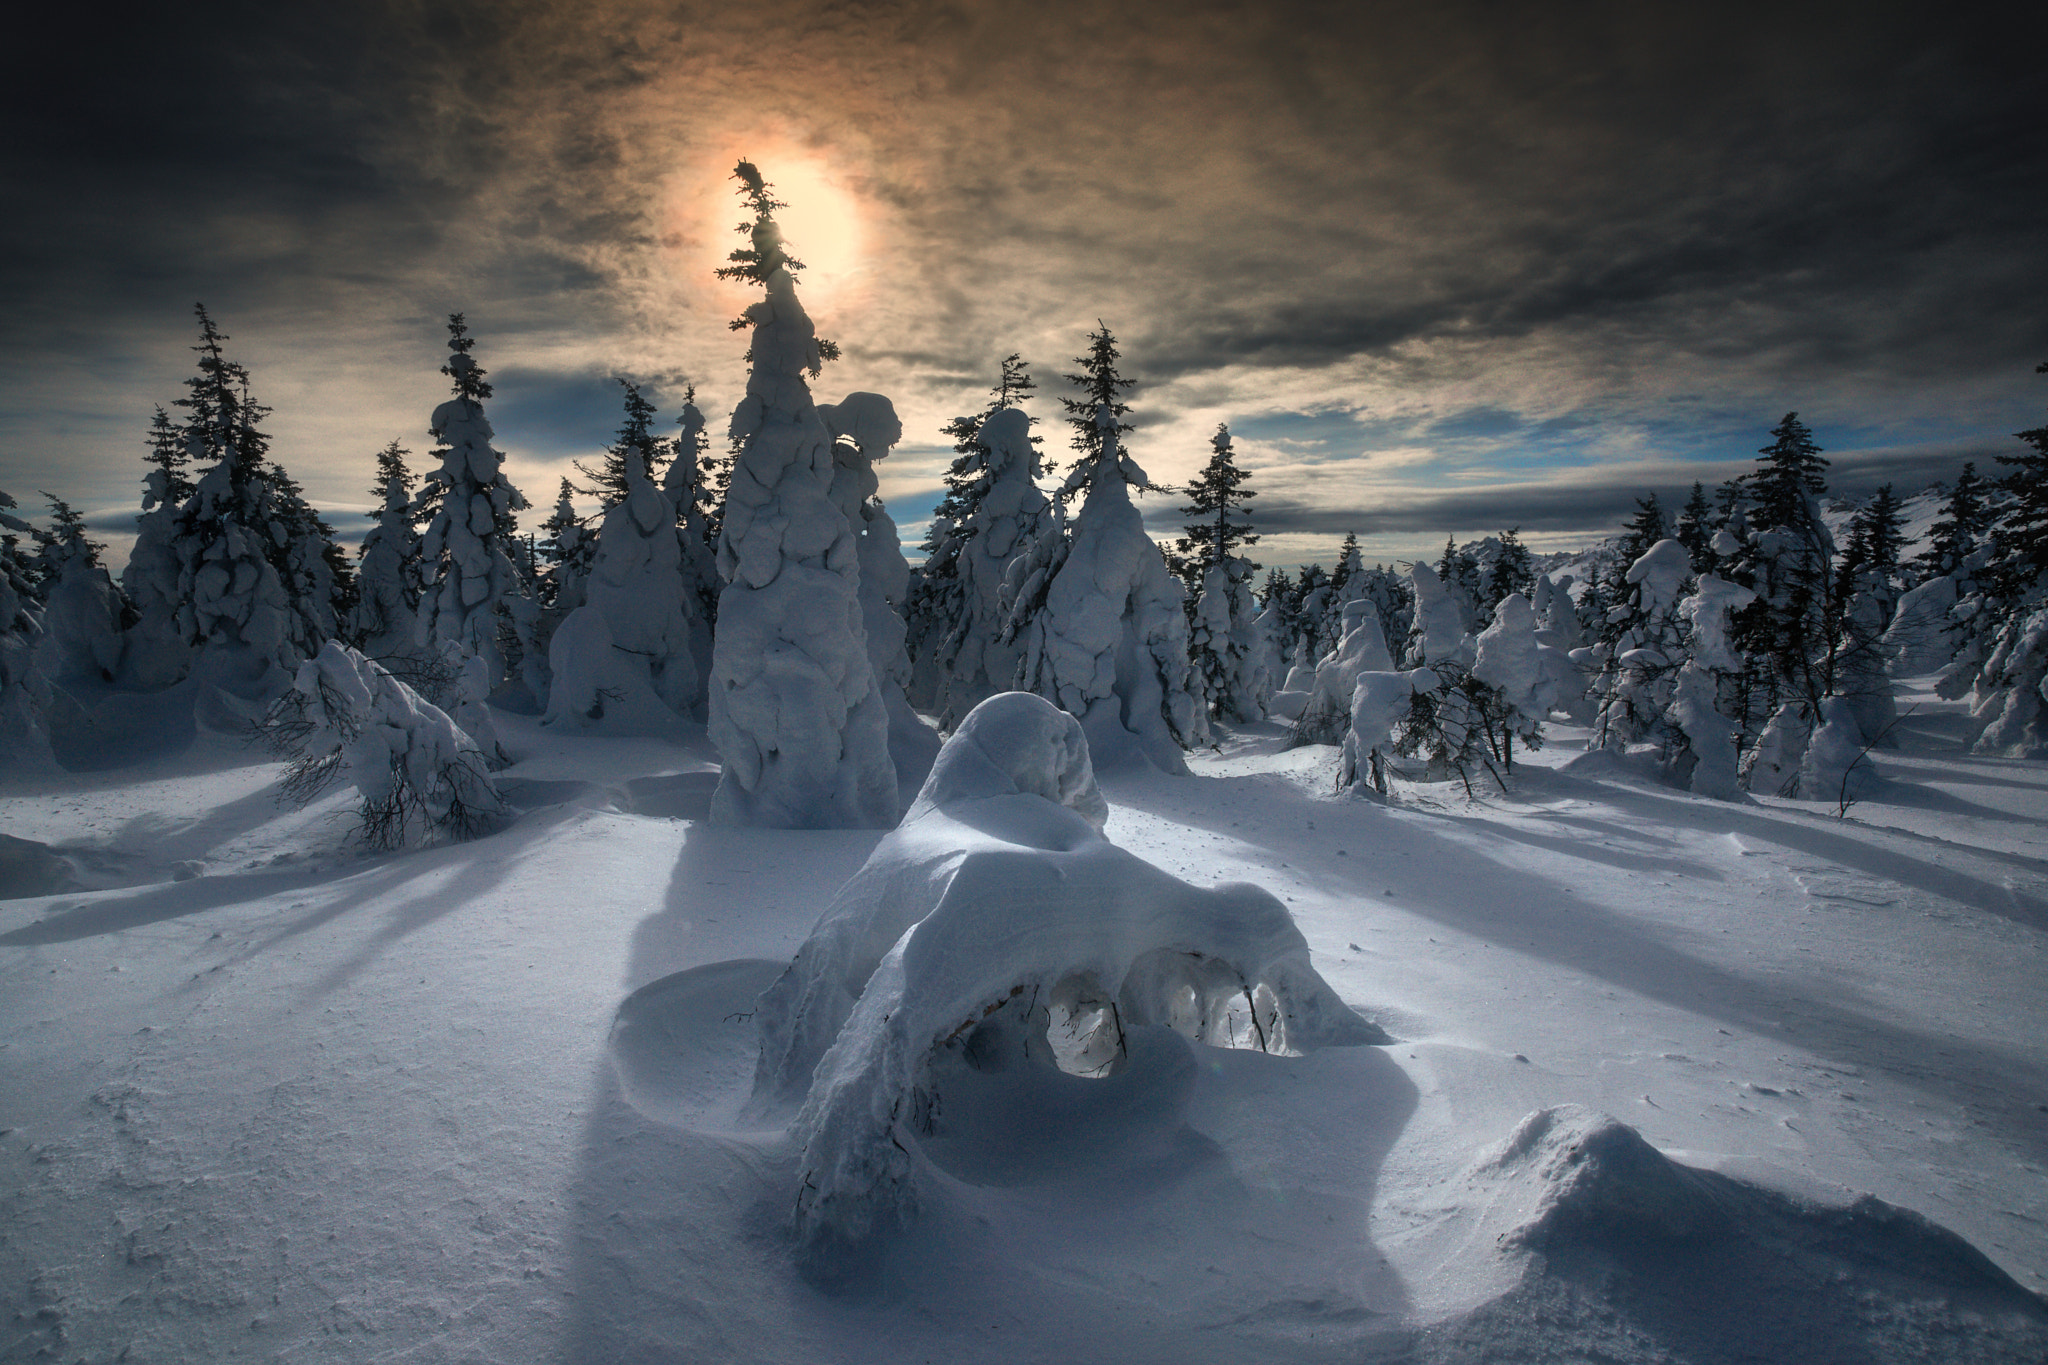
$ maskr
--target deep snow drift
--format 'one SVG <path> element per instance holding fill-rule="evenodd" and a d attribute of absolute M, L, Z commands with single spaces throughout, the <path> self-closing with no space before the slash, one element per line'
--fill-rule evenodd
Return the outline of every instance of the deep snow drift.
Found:
<path fill-rule="evenodd" d="M 1087 783 L 1077 747 L 1043 734 L 1034 766 L 961 747 L 897 831 L 719 829 L 706 822 L 717 769 L 699 728 L 673 741 L 568 737 L 501 715 L 511 826 L 478 842 L 372 856 L 348 841 L 353 790 L 295 811 L 276 802 L 280 766 L 216 735 L 117 773 L 1 774 L 0 1101 L 0 1359 L 589 1360 L 2032 1360 L 2048 1352 L 2048 1063 L 2047 775 L 2039 764 L 1959 754 L 1959 707 L 1919 692 L 1855 806 L 1773 798 L 1716 802 L 1651 782 L 1621 757 L 1545 748 L 1505 796 L 1398 784 L 1391 806 L 1335 794 L 1336 750 L 1286 747 L 1282 727 L 1246 727 L 1178 778 L 1132 770 Z M 1105 1033 L 1081 994 L 1018 1026 L 1017 1053 L 847 1026 L 882 962 L 985 863 L 1081 872 L 1048 881 L 1048 926 L 1091 884 L 1188 927 L 1203 904 L 1250 906 L 1326 988 L 1395 1042 L 1261 1052 L 1225 1014 L 1217 1048 L 1164 1024 Z M 799 1257 L 805 1166 L 796 1065 L 755 1104 L 768 988 L 836 922 L 860 929 L 816 969 L 820 1050 L 852 1037 L 845 1059 L 924 1059 L 925 1079 L 837 1091 L 894 1107 L 915 1193 L 853 1257 Z M 984 964 L 984 978 L 937 972 L 930 1013 L 1085 966 L 1121 1014 L 1123 956 L 1084 947 L 1038 963 L 1023 948 L 1059 943 L 1019 909 L 1008 940 L 969 914 L 943 963 Z M 1256 987 L 1279 957 L 1206 945 Z"/>

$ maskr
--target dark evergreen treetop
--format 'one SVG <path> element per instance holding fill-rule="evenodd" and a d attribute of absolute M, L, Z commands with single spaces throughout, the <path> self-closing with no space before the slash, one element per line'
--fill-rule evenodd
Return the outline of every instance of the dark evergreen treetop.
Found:
<path fill-rule="evenodd" d="M 201 329 L 201 340 L 192 349 L 199 353 L 198 373 L 186 381 L 188 395 L 174 402 L 190 414 L 182 427 L 190 459 L 212 466 L 231 456 L 230 487 L 238 500 L 246 500 L 251 479 L 267 455 L 268 439 L 258 425 L 270 412 L 249 399 L 249 376 L 242 364 L 226 359 L 221 345 L 229 337 L 219 332 L 203 304 L 194 305 Z"/>
<path fill-rule="evenodd" d="M 149 434 L 149 453 L 144 460 L 162 473 L 163 492 L 161 496 L 152 495 L 145 500 L 145 505 L 182 503 L 196 488 L 186 470 L 190 462 L 190 454 L 184 438 L 161 405 L 156 404 Z"/>
<path fill-rule="evenodd" d="M 1180 510 L 1191 519 L 1167 556 L 1168 564 L 1193 593 L 1199 592 L 1209 570 L 1238 555 L 1239 550 L 1258 541 L 1248 519 L 1232 515 L 1257 493 L 1243 486 L 1249 475 L 1238 467 L 1227 424 L 1220 424 L 1211 439 L 1212 453 L 1207 464 L 1185 490 L 1190 502 Z M 1260 565 L 1246 561 L 1244 572 L 1256 572 Z M 1354 552 L 1357 544 L 1353 536 L 1346 542 Z"/>
<path fill-rule="evenodd" d="M 1690 495 L 1679 515 L 1674 535 L 1688 551 L 1695 572 L 1704 571 L 1711 562 L 1710 544 L 1714 533 L 1712 525 L 1712 510 L 1702 484 L 1695 481 Z"/>
<path fill-rule="evenodd" d="M 416 480 L 407 464 L 407 457 L 412 453 L 395 438 L 376 454 L 377 467 L 374 487 L 369 490 L 376 506 L 383 507 L 389 496 L 390 485 L 396 478 L 401 496 L 408 498 Z"/>
<path fill-rule="evenodd" d="M 469 337 L 464 314 L 457 312 L 450 315 L 448 323 L 451 355 L 449 361 L 441 367 L 441 372 L 453 379 L 453 391 L 456 396 L 477 403 L 492 396 L 493 389 L 485 380 L 485 372 L 470 355 L 475 341 Z"/>
<path fill-rule="evenodd" d="M 1951 489 L 1942 514 L 1930 527 L 1928 546 L 1911 562 L 1930 577 L 1953 573 L 1982 542 L 1994 519 L 1984 500 L 1991 484 L 1976 474 L 1973 462 L 1966 462 Z"/>
<path fill-rule="evenodd" d="M 2048 424 L 2015 434 L 2032 449 L 2026 454 L 1995 457 L 2012 471 L 2000 481 L 2015 501 L 2005 516 L 2000 563 L 2013 591 L 2024 592 L 2038 584 L 2043 574 L 2048 574 Z M 2048 361 L 2037 367 L 2037 373 L 2048 373 Z"/>
<path fill-rule="evenodd" d="M 98 566 L 104 545 L 90 540 L 86 537 L 84 516 L 62 499 L 46 491 L 41 492 L 50 507 L 52 524 L 49 528 L 35 528 L 32 532 L 45 561 L 81 561 L 84 566 Z"/>
<path fill-rule="evenodd" d="M 1511 594 L 1531 595 L 1535 589 L 1536 575 L 1532 558 L 1527 548 L 1519 541 L 1519 527 L 1505 529 L 1500 535 L 1500 553 L 1488 572 L 1483 604 L 1490 611 Z"/>
<path fill-rule="evenodd" d="M 1074 432 L 1069 444 L 1080 454 L 1079 464 L 1087 465 L 1102 453 L 1103 431 L 1096 423 L 1097 407 L 1106 406 L 1114 418 L 1120 448 L 1124 436 L 1135 428 L 1123 419 L 1130 409 L 1122 397 L 1136 382 L 1123 377 L 1115 367 L 1120 355 L 1108 326 L 1098 321 L 1098 329 L 1089 334 L 1089 354 L 1073 358 L 1081 371 L 1061 376 L 1083 392 L 1080 398 L 1061 397 L 1059 401 L 1067 415 L 1065 420 Z"/>
<path fill-rule="evenodd" d="M 1845 599 L 1858 590 L 1859 578 L 1867 574 L 1885 583 L 1897 572 L 1904 543 L 1902 510 L 1891 483 L 1879 487 L 1874 497 L 1853 515 L 1849 524 L 1847 541 L 1838 570 L 1839 596 Z"/>
<path fill-rule="evenodd" d="M 1826 491 L 1824 472 L 1829 462 L 1823 458 L 1809 431 L 1791 411 L 1772 432 L 1773 444 L 1760 448 L 1758 466 L 1748 477 L 1756 513 L 1751 524 L 1761 527 L 1803 528 L 1809 518 L 1810 499 Z"/>
<path fill-rule="evenodd" d="M 1619 561 L 1613 576 L 1615 597 L 1619 598 L 1626 593 L 1626 575 L 1635 562 L 1653 546 L 1668 536 L 1664 513 L 1654 492 L 1645 498 L 1636 500 L 1638 509 L 1626 525 L 1618 547 Z"/>
<path fill-rule="evenodd" d="M 772 195 L 772 187 L 752 163 L 743 159 L 737 163 L 732 177 L 741 182 L 737 192 L 755 216 L 736 225 L 735 231 L 748 239 L 748 246 L 729 252 L 730 265 L 713 270 L 718 279 L 743 281 L 765 287 L 778 269 L 786 269 L 792 280 L 806 267 L 790 253 L 773 212 L 788 205 Z M 819 362 L 810 367 L 813 378 L 822 373 L 822 361 L 837 360 L 841 354 L 835 342 L 813 336 Z M 750 310 L 733 319 L 727 326 L 736 332 L 752 327 L 754 320 Z M 754 355 L 750 347 L 745 358 L 750 364 Z"/>
<path fill-rule="evenodd" d="M 612 445 L 606 448 L 597 469 L 576 460 L 573 465 L 591 485 L 573 490 L 583 495 L 598 497 L 607 510 L 624 499 L 630 486 L 630 470 L 636 467 L 649 479 L 657 479 L 673 452 L 671 442 L 652 433 L 656 409 L 642 396 L 637 385 L 619 377 L 616 381 L 624 388 L 625 417 Z"/>

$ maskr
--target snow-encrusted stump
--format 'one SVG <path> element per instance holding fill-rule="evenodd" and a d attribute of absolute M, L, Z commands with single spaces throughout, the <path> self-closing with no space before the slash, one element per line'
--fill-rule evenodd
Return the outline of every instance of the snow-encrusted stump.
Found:
<path fill-rule="evenodd" d="M 902 1220 L 916 1207 L 917 1137 L 943 1126 L 944 1077 L 1004 1071 L 1020 1087 L 1058 1071 L 1098 1078 L 1186 1053 L 1172 1033 L 1196 1042 L 1295 1054 L 1326 1046 L 1386 1043 L 1388 1037 L 1345 1005 L 1310 964 L 1307 944 L 1276 897 L 1249 884 L 1194 888 L 1109 843 L 1100 832 L 1108 811 L 1095 782 L 1081 723 L 1037 696 L 1008 692 L 978 705 L 946 744 L 911 810 L 837 897 L 783 976 L 761 997 L 757 1018 L 761 1042 L 753 1104 L 758 1118 L 785 1113 L 802 1098 L 793 1132 L 802 1150 L 795 1233 L 807 1257 L 826 1257 Z"/>

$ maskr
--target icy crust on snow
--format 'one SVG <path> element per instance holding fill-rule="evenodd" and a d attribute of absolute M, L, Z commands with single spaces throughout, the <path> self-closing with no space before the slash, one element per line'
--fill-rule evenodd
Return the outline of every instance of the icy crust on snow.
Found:
<path fill-rule="evenodd" d="M 833 443 L 802 376 L 821 363 L 813 324 L 799 303 L 788 268 L 778 265 L 768 278 L 765 298 L 747 310 L 753 325 L 753 359 L 746 395 L 731 417 L 731 436 L 743 445 L 733 467 L 717 560 L 726 584 L 719 598 L 707 728 L 724 764 L 711 815 L 720 825 L 794 828 L 887 827 L 899 812 L 899 794 L 888 746 L 889 714 L 868 657 L 859 591 L 859 558 L 854 530 L 832 499 Z M 755 236 L 779 254 L 772 221 L 763 221 Z"/>
<path fill-rule="evenodd" d="M 1432 1361 L 1550 1358 L 1559 1350 L 1600 1360 L 2037 1360 L 2048 1341 L 2048 1308 L 1963 1239 L 1913 1212 L 1864 1194 L 1829 1204 L 1670 1160 L 1622 1122 L 1573 1104 L 1533 1112 L 1467 1170 L 1451 1201 L 1475 1215 L 1439 1275 L 1470 1278 L 1484 1302 L 1433 1329 L 1421 1359 Z M 1499 1297 L 1497 1272 L 1516 1268 L 1520 1274 Z"/>
<path fill-rule="evenodd" d="M 905 1218 L 916 1206 L 916 1161 L 908 1144 L 945 1123 L 934 1070 L 942 1059 L 983 1072 L 1023 1066 L 1109 1076 L 1137 1049 L 1155 1049 L 1161 1027 L 1197 1041 L 1284 1053 L 1388 1041 L 1385 1034 L 1346 1007 L 1310 964 L 1307 945 L 1279 900 L 1253 885 L 1194 888 L 1107 842 L 1098 828 L 1105 816 L 1080 723 L 1035 696 L 1011 692 L 982 703 L 949 740 L 912 810 L 840 894 L 785 975 L 761 998 L 756 1107 L 770 1112 L 808 1081 L 808 1092 L 792 1130 L 803 1151 L 795 1220 L 799 1244 L 813 1257 L 851 1246 Z"/>

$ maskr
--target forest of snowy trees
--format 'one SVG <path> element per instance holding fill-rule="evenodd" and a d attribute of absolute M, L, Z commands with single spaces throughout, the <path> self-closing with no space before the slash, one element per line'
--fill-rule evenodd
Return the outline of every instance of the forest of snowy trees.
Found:
<path fill-rule="evenodd" d="M 704 724 L 724 763 L 713 818 L 733 825 L 883 827 L 896 823 L 947 733 L 992 694 L 1031 691 L 1078 719 L 1098 764 L 1140 759 L 1170 773 L 1223 727 L 1278 720 L 1302 742 L 1342 745 L 1344 782 L 1383 798 L 1397 781 L 1507 782 L 1516 756 L 1561 722 L 1584 728 L 1590 746 L 1714 798 L 1751 792 L 1847 803 L 1859 761 L 1895 724 L 1890 678 L 1938 672 L 1941 695 L 1971 698 L 1978 753 L 2048 757 L 2048 426 L 2024 432 L 1994 478 L 1963 465 L 1915 548 L 1890 485 L 1830 525 L 1822 447 L 1792 412 L 1771 429 L 1752 469 L 1710 492 L 1698 484 L 1674 518 L 1650 495 L 1617 538 L 1571 564 L 1540 564 L 1512 529 L 1408 566 L 1367 565 L 1348 536 L 1333 566 L 1259 572 L 1251 482 L 1223 425 L 1186 488 L 1156 486 L 1135 458 L 1130 390 L 1112 330 L 1098 323 L 1058 397 L 1068 441 L 1054 462 L 1028 408 L 1038 385 L 1020 355 L 1004 358 L 985 406 L 946 425 L 955 454 L 917 566 L 905 561 L 874 470 L 904 433 L 889 399 L 867 392 L 820 404 L 811 391 L 837 353 L 804 312 L 768 182 L 741 162 L 746 241 L 719 273 L 761 290 L 741 319 L 750 371 L 723 449 L 714 453 L 692 391 L 672 424 L 629 382 L 615 441 L 524 535 L 528 498 L 507 479 L 486 409 L 494 391 L 463 315 L 448 319 L 448 398 L 429 415 L 424 477 L 398 439 L 373 454 L 374 524 L 353 562 L 272 451 L 252 380 L 203 306 L 187 392 L 149 420 L 136 544 L 117 582 L 72 506 L 52 495 L 39 518 L 0 494 L 0 756 L 47 766 L 112 693 L 186 696 L 198 724 L 260 733 L 317 780 L 346 769 L 364 794 L 365 830 L 384 841 L 452 836 L 488 827 L 499 748 L 492 708 L 534 712 L 560 730 L 633 735 Z M 1146 533 L 1134 493 L 1179 499 L 1184 532 L 1162 544 Z"/>

